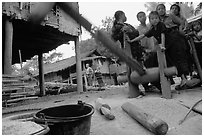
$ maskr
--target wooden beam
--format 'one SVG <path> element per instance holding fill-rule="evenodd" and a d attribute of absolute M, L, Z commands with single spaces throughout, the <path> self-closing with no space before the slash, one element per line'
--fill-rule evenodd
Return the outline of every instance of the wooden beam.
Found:
<path fill-rule="evenodd" d="M 157 56 L 159 68 L 160 78 L 161 89 L 162 93 L 162 97 L 166 98 L 167 99 L 171 99 L 172 97 L 171 91 L 171 87 L 170 83 L 165 75 L 164 70 L 167 67 L 166 60 L 165 52 L 161 50 L 161 49 L 158 44 L 157 46 L 156 44 L 157 48 Z"/>
<path fill-rule="evenodd" d="M 79 93 L 83 92 L 83 88 L 82 75 L 81 59 L 80 51 L 79 42 L 79 37 L 76 37 L 75 42 L 75 49 L 76 57 L 75 55 L 76 59 L 76 66 L 77 80 L 77 89 L 78 93 Z"/>
<path fill-rule="evenodd" d="M 19 50 L 19 58 L 21 69 L 21 74 L 22 72 L 22 61 L 21 50 Z"/>
<path fill-rule="evenodd" d="M 140 108 L 135 105 L 132 104 L 128 102 L 127 102 L 125 103 L 120 107 L 125 111 L 125 112 L 139 123 L 145 128 L 149 130 L 151 132 L 157 135 L 165 135 L 167 133 L 168 129 L 168 124 L 164 121 L 162 119 L 158 118 L 155 116 L 151 114 L 146 112 Z"/>
<path fill-rule="evenodd" d="M 132 72 L 132 70 L 128 65 L 126 62 L 127 66 L 127 74 L 128 82 L 129 90 L 128 95 L 129 93 L 129 98 L 139 97 L 138 96 L 140 95 L 140 91 L 138 86 L 139 85 L 132 82 L 130 77 Z M 124 48 L 125 52 L 131 56 L 132 56 L 131 52 L 131 48 L 129 43 L 126 41 L 126 36 L 127 38 L 126 34 L 123 34 L 124 44 Z"/>
<path fill-rule="evenodd" d="M 43 62 L 43 55 L 42 54 L 44 53 L 42 53 L 38 55 L 39 70 L 39 80 L 40 92 L 40 96 L 44 96 L 45 94 L 44 81 L 44 77 Z"/>
<path fill-rule="evenodd" d="M 6 74 L 11 74 L 12 72 L 12 49 L 13 33 L 13 26 L 12 22 L 10 22 L 8 18 L 6 18 L 5 23 L 5 43 L 4 58 L 4 68 L 3 73 Z"/>

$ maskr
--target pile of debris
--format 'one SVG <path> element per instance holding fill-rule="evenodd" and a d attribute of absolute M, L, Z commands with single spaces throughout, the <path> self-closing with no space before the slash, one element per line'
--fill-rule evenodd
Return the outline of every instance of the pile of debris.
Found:
<path fill-rule="evenodd" d="M 73 92 L 77 91 L 77 84 L 71 84 L 56 82 L 45 82 L 45 91 L 46 95 L 55 95 L 65 93 Z M 85 86 L 83 88 L 84 91 L 86 91 Z"/>

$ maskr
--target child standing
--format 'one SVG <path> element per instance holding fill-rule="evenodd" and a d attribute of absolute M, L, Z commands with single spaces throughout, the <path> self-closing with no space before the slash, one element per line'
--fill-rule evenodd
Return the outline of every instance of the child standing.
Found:
<path fill-rule="evenodd" d="M 140 23 L 138 27 L 137 26 L 137 30 L 138 30 L 140 35 L 145 33 L 150 29 L 150 25 L 147 25 L 146 22 L 146 14 L 142 11 L 137 14 L 137 18 Z M 152 40 L 152 38 L 148 38 L 146 37 L 140 40 L 141 41 L 141 45 L 145 48 L 146 52 L 150 52 L 154 50 L 153 38 Z"/>
<path fill-rule="evenodd" d="M 165 49 L 165 54 L 166 54 L 172 59 L 173 63 L 177 68 L 178 72 L 178 75 L 181 76 L 182 80 L 180 86 L 179 84 L 179 89 L 186 87 L 186 81 L 187 81 L 186 77 L 189 73 L 187 58 L 187 56 L 184 51 L 184 47 L 185 41 L 183 41 L 177 37 L 176 37 L 170 33 L 168 33 L 168 29 L 166 28 L 165 24 L 160 21 L 160 19 L 159 15 L 157 11 L 152 11 L 149 15 L 149 19 L 150 23 L 152 26 L 150 30 L 144 34 L 141 35 L 129 41 L 130 42 L 138 41 L 139 40 L 145 37 L 149 37 L 153 36 L 157 41 L 160 47 L 164 52 Z"/>
<path fill-rule="evenodd" d="M 195 45 L 195 46 L 197 53 L 199 61 L 199 62 L 202 68 L 202 26 L 200 21 L 195 21 L 194 23 L 193 21 L 192 27 L 193 35 L 194 33 L 193 37 Z"/>
<path fill-rule="evenodd" d="M 140 40 L 141 44 L 145 49 L 145 51 L 144 60 L 148 60 L 149 61 L 144 61 L 144 65 L 146 68 L 153 67 L 153 62 L 157 67 L 157 63 L 156 61 L 158 60 L 154 61 L 156 59 L 151 57 L 154 57 L 156 53 L 155 51 L 157 50 L 155 50 L 153 37 L 149 38 L 145 37 L 144 38 Z M 147 25 L 146 22 L 146 14 L 142 11 L 141 11 L 137 13 L 137 19 L 140 23 L 138 27 L 137 26 L 137 30 L 138 30 L 140 35 L 145 34 L 150 28 L 150 24 Z M 144 86 L 145 91 L 152 91 L 156 89 L 157 88 L 152 85 L 151 86 L 147 83 L 148 84 L 143 84 L 143 88 Z"/>

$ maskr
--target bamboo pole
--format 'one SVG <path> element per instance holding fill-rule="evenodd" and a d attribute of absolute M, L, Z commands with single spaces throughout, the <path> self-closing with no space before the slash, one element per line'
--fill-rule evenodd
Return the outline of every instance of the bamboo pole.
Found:
<path fill-rule="evenodd" d="M 139 84 L 136 84 L 131 81 L 131 76 L 130 78 L 132 71 L 132 70 L 128 65 L 127 63 L 127 74 L 128 82 L 129 90 L 128 95 L 129 93 L 129 98 L 139 97 L 138 96 L 140 95 L 140 91 L 138 85 Z M 131 52 L 130 44 L 127 43 L 126 38 L 127 36 L 124 32 L 123 36 L 124 44 L 124 49 L 127 54 L 132 55 Z"/>

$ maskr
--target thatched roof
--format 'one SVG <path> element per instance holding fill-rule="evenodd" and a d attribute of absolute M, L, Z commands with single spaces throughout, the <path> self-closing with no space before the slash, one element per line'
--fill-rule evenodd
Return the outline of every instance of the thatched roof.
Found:
<path fill-rule="evenodd" d="M 49 64 L 45 64 L 44 67 L 44 74 L 47 74 L 52 72 L 56 72 L 62 70 L 63 70 L 76 64 L 76 58 L 77 57 L 73 56 L 72 57 L 61 60 L 54 63 Z M 92 59 L 103 58 L 107 58 L 103 56 L 102 56 L 98 53 L 96 49 L 95 50 L 89 51 L 85 53 L 82 53 L 81 56 L 81 61 L 92 60 Z M 38 75 L 38 72 L 37 72 L 33 75 L 36 76 Z M 91 56 L 89 56 L 93 54 L 97 55 L 92 57 Z"/>

